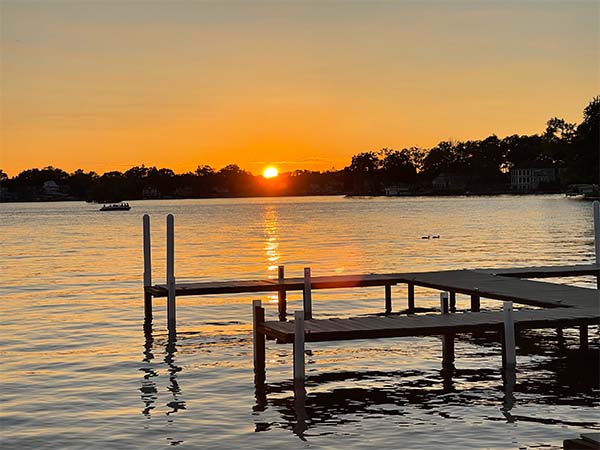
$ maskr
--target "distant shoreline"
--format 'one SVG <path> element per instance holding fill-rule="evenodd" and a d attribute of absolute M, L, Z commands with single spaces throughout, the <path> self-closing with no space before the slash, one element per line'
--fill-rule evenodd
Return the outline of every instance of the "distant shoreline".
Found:
<path fill-rule="evenodd" d="M 566 192 L 546 191 L 542 192 L 496 192 L 492 193 L 472 192 L 462 192 L 430 193 L 427 192 L 396 195 L 357 194 L 341 193 L 313 193 L 290 195 L 264 195 L 260 196 L 256 195 L 215 196 L 195 197 L 174 197 L 152 198 L 136 198 L 128 199 L 124 198 L 122 201 L 134 202 L 139 201 L 183 200 L 235 199 L 258 198 L 285 198 L 308 197 L 324 197 L 333 196 L 349 198 L 403 198 L 426 197 L 497 197 L 501 196 L 524 197 L 550 195 L 562 195 L 573 200 L 584 200 L 589 201 L 598 200 L 598 197 L 585 197 L 583 196 L 571 197 L 566 196 Z M 102 202 L 94 201 L 87 201 L 83 199 L 65 198 L 59 198 L 55 199 L 40 199 L 28 200 L 0 201 L 0 204 L 27 203 L 48 203 L 71 202 L 81 202 L 102 205 L 100 204 L 119 203 L 111 201 Z"/>

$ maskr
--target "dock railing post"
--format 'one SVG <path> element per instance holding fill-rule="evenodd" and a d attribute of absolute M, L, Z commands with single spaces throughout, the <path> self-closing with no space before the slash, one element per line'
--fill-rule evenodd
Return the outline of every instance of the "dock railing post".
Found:
<path fill-rule="evenodd" d="M 175 286 L 174 263 L 174 216 L 169 214 L 166 221 L 167 227 L 166 263 L 166 280 L 168 292 L 167 305 L 167 325 L 169 330 L 169 334 L 175 334 L 176 326 L 176 307 Z"/>
<path fill-rule="evenodd" d="M 266 360 L 265 343 L 265 335 L 258 330 L 258 327 L 264 323 L 265 317 L 265 311 L 260 300 L 254 300 L 252 304 L 253 308 L 253 350 L 254 362 L 255 384 L 259 384 L 265 382 L 265 364 Z"/>
<path fill-rule="evenodd" d="M 295 321 L 294 348 L 293 346 L 294 372 L 294 385 L 296 390 L 304 387 L 305 377 L 305 365 L 304 354 L 305 348 L 304 319 L 305 315 L 303 311 L 295 311 L 294 319 Z"/>
<path fill-rule="evenodd" d="M 143 229 L 144 271 L 143 275 L 144 283 L 144 314 L 145 322 L 148 323 L 152 321 L 152 295 L 145 290 L 152 285 L 151 249 L 150 220 L 149 214 L 145 214 L 143 217 Z"/>
<path fill-rule="evenodd" d="M 280 287 L 278 294 L 278 303 L 279 321 L 286 321 L 287 312 L 286 291 L 285 287 Z M 284 266 L 278 266 L 278 283 L 282 286 L 285 282 Z"/>
<path fill-rule="evenodd" d="M 311 282 L 311 269 L 308 267 L 304 269 L 304 283 L 303 298 L 304 320 L 312 320 L 312 305 Z"/>
<path fill-rule="evenodd" d="M 595 200 L 593 203 L 594 228 L 595 259 L 596 265 L 600 266 L 600 201 Z M 600 275 L 597 275 L 597 288 L 600 289 Z"/>
<path fill-rule="evenodd" d="M 440 305 L 441 313 L 444 314 L 448 314 L 449 312 L 449 299 L 448 292 L 441 292 L 440 295 Z"/>
<path fill-rule="evenodd" d="M 503 369 L 516 367 L 515 330 L 513 312 L 513 303 L 510 301 L 505 301 L 503 306 L 504 316 L 504 327 L 502 343 L 503 341 Z"/>

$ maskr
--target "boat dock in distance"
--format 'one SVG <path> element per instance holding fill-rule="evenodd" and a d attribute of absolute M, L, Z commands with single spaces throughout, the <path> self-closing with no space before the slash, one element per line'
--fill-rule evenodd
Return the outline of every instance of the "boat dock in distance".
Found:
<path fill-rule="evenodd" d="M 589 264 L 543 267 L 459 270 L 311 277 L 310 268 L 305 268 L 303 278 L 285 278 L 283 265 L 279 267 L 278 279 L 184 283 L 176 284 L 174 273 L 174 220 L 172 215 L 167 216 L 167 284 L 152 285 L 151 277 L 150 217 L 144 215 L 144 267 L 145 315 L 147 322 L 152 319 L 152 297 L 167 297 L 167 323 L 170 337 L 176 336 L 176 296 L 262 292 L 278 292 L 279 321 L 266 321 L 264 309 L 259 299 L 252 302 L 255 380 L 265 381 L 265 339 L 274 339 L 279 343 L 294 343 L 294 386 L 304 386 L 304 342 L 368 339 L 408 336 L 440 335 L 444 337 L 443 350 L 444 364 L 452 364 L 454 359 L 454 334 L 498 329 L 502 333 L 503 367 L 512 367 L 516 364 L 515 347 L 515 331 L 531 328 L 551 328 L 580 327 L 580 346 L 587 347 L 589 325 L 600 325 L 600 290 L 593 289 L 529 280 L 524 278 L 568 277 L 587 275 L 595 276 L 600 289 L 600 203 L 596 201 L 593 205 L 596 262 Z M 385 290 L 384 314 L 345 318 L 321 319 L 313 317 L 312 289 L 383 286 Z M 440 290 L 440 314 L 416 314 L 414 286 Z M 391 286 L 407 284 L 406 315 L 393 314 Z M 294 321 L 287 321 L 286 291 L 303 291 L 303 310 L 294 312 Z M 481 311 L 480 298 L 504 301 L 503 311 Z M 470 311 L 456 313 L 456 294 L 470 295 Z M 513 311 L 512 303 L 538 307 Z"/>

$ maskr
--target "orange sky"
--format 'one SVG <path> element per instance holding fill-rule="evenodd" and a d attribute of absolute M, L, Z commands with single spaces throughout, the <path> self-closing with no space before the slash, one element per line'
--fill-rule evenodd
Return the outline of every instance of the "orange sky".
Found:
<path fill-rule="evenodd" d="M 479 139 L 495 132 L 499 136 L 543 132 L 546 120 L 555 115 L 579 123 L 583 107 L 599 92 L 599 2 L 344 2 L 340 1 L 288 2 L 123 2 L 13 1 L 1 0 L 1 133 L 0 168 L 12 176 L 27 168 L 51 165 L 70 171 L 80 168 L 101 172 L 144 164 L 171 168 L 180 173 L 207 163 L 217 169 L 231 162 L 258 174 L 266 164 L 275 164 L 282 170 L 343 168 L 357 152 L 390 147 L 431 146 L 444 139 Z"/>

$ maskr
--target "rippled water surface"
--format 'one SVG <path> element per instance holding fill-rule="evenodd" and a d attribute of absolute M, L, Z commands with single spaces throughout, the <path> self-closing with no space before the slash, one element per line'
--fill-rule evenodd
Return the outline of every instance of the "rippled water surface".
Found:
<path fill-rule="evenodd" d="M 529 332 L 520 337 L 515 388 L 502 382 L 500 345 L 495 334 L 461 335 L 456 343 L 456 370 L 452 377 L 441 370 L 441 340 L 436 337 L 317 343 L 309 344 L 307 394 L 304 406 L 293 403 L 291 346 L 267 342 L 267 387 L 256 390 L 253 383 L 250 304 L 256 297 L 266 303 L 267 319 L 277 317 L 276 296 L 267 294 L 178 298 L 178 341 L 167 341 L 164 299 L 155 299 L 153 329 L 144 331 L 142 283 L 142 214 L 152 216 L 154 282 L 164 282 L 165 215 L 174 213 L 176 234 L 176 273 L 177 281 L 276 278 L 277 266 L 284 263 L 287 276 L 301 276 L 303 267 L 310 266 L 314 275 L 540 265 L 590 262 L 594 259 L 591 204 L 552 196 L 526 197 L 402 198 L 351 199 L 342 197 L 156 201 L 132 202 L 132 211 L 100 213 L 97 205 L 79 203 L 0 204 L 0 252 L 2 395 L 1 420 L 3 449 L 18 449 L 195 448 L 449 448 L 560 448 L 563 440 L 599 428 L 598 327 L 590 329 L 590 350 L 580 350 L 578 330 L 565 329 L 561 339 L 554 330 Z M 383 308 L 383 288 L 315 291 L 313 311 L 316 317 L 348 316 L 380 312 Z M 436 307 L 438 292 L 417 288 L 417 306 Z M 587 277 L 553 281 L 593 288 L 596 280 Z M 405 308 L 406 291 L 394 286 L 395 311 Z M 300 293 L 288 293 L 289 311 L 301 308 Z M 458 296 L 458 308 L 468 308 L 468 299 Z M 482 300 L 482 307 L 499 308 L 499 303 Z M 439 235 L 440 239 L 421 239 L 427 235 Z"/>

